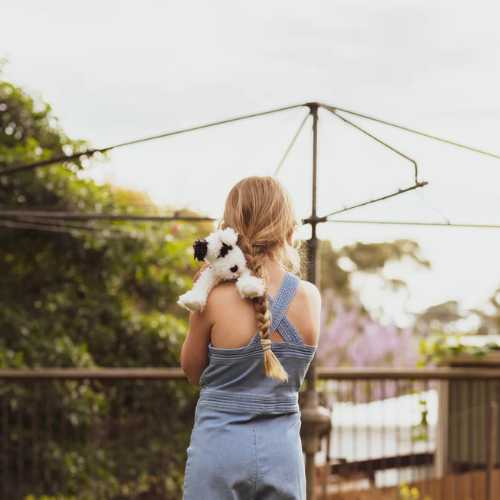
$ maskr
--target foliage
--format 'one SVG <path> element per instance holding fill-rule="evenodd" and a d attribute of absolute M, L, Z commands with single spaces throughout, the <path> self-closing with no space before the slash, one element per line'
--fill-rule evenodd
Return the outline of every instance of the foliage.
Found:
<path fill-rule="evenodd" d="M 371 243 L 356 243 L 335 250 L 330 240 L 321 241 L 320 256 L 322 273 L 321 274 L 320 287 L 322 291 L 329 289 L 334 290 L 338 296 L 345 298 L 353 295 L 352 278 L 355 273 L 376 274 L 384 279 L 387 285 L 394 290 L 407 285 L 401 280 L 389 279 L 385 278 L 380 274 L 387 264 L 407 260 L 412 261 L 422 267 L 429 268 L 430 264 L 421 254 L 421 250 L 417 242 L 409 240 L 397 240 L 393 242 Z"/>
<path fill-rule="evenodd" d="M 399 488 L 399 498 L 402 500 L 417 500 L 421 499 L 421 495 L 417 488 L 408 486 L 406 483 L 400 483 Z M 421 500 L 432 500 L 431 496 L 425 495 Z"/>
<path fill-rule="evenodd" d="M 489 300 L 488 305 L 491 311 L 490 313 L 477 309 L 473 309 L 471 312 L 479 317 L 480 321 L 480 325 L 477 331 L 478 334 L 500 334 L 500 287 L 493 294 Z"/>
<path fill-rule="evenodd" d="M 189 256 L 193 240 L 214 230 L 210 223 L 169 223 L 109 221 L 62 221 L 48 217 L 3 217 L 0 221 L 0 368 L 47 367 L 95 368 L 102 367 L 178 367 L 180 348 L 187 329 L 187 312 L 176 306 L 177 297 L 190 287 L 197 266 Z M 61 484 L 63 473 L 69 483 L 66 499 L 125 498 L 135 492 L 162 491 L 174 498 L 179 498 L 197 390 L 185 383 L 108 383 L 86 380 L 45 384 L 2 384 L 0 391 L 9 401 L 9 464 L 17 463 L 16 449 L 23 446 L 27 472 L 33 467 L 29 455 L 38 455 L 40 470 L 49 471 L 54 484 Z M 97 160 L 86 153 L 90 147 L 85 141 L 69 140 L 46 102 L 7 82 L 0 81 L 0 169 L 78 152 L 80 159 L 8 176 L 0 176 L 0 204 L 3 209 L 28 209 L 108 213 L 146 213 L 149 200 L 142 194 L 107 185 L 99 186 L 81 174 Z M 354 273 L 379 274 L 388 263 L 409 259 L 426 268 L 430 264 L 421 257 L 418 243 L 400 239 L 391 243 L 358 243 L 336 250 L 328 240 L 321 243 L 321 289 L 325 296 L 322 314 L 322 340 L 318 354 L 323 364 L 338 366 L 406 366 L 414 364 L 414 345 L 409 330 L 377 323 L 364 309 L 352 287 Z M 29 400 L 39 415 L 38 446 L 33 447 L 31 423 L 26 420 L 23 440 L 17 433 L 16 411 Z M 48 481 L 38 491 L 28 477 L 25 485 L 31 500 L 63 500 L 62 496 L 48 489 Z M 159 401 L 166 401 L 163 418 L 148 422 L 149 410 Z M 116 433 L 122 427 L 132 445 L 124 454 Z M 400 280 L 386 280 L 387 285 L 395 289 L 405 285 Z M 65 430 L 69 431 L 64 442 L 59 441 Z M 158 438 L 168 434 L 167 442 Z"/>
<path fill-rule="evenodd" d="M 187 314 L 176 305 L 177 298 L 191 285 L 196 266 L 189 257 L 192 241 L 213 229 L 210 223 L 133 223 L 121 221 L 62 221 L 52 218 L 4 217 L 0 221 L 0 368 L 45 367 L 95 368 L 100 367 L 179 367 L 180 348 L 187 331 Z M 168 484 L 162 484 L 175 499 L 179 497 L 197 390 L 186 383 L 165 384 L 158 394 L 170 401 L 161 424 L 172 434 L 164 444 L 169 449 L 152 451 L 163 429 L 146 426 L 147 391 L 141 390 L 137 398 L 128 397 L 120 404 L 117 386 L 86 380 L 36 386 L 25 384 L 2 384 L 0 391 L 8 398 L 11 447 L 10 465 L 16 463 L 15 446 L 25 446 L 26 471 L 30 466 L 31 444 L 28 439 L 16 444 L 16 407 L 24 401 L 37 401 L 40 426 L 38 431 L 40 470 L 52 467 L 53 482 L 64 473 L 68 479 L 69 494 L 84 498 L 95 498 L 87 473 L 96 462 L 85 440 L 95 423 L 116 421 L 118 408 L 122 404 L 120 422 L 132 415 L 138 415 L 136 424 L 148 430 L 149 434 L 140 433 L 142 454 L 125 454 L 124 461 L 133 456 L 134 463 L 123 464 L 126 469 L 133 466 L 147 488 L 146 466 L 153 453 L 164 453 L 168 458 L 160 475 L 167 474 Z M 107 185 L 99 186 L 79 174 L 95 160 L 83 154 L 79 160 L 1 177 L 0 204 L 3 209 L 59 210 L 84 212 L 145 213 L 145 208 L 131 206 L 139 200 L 148 201 L 143 195 Z M 85 153 L 89 147 L 86 142 L 70 140 L 61 129 L 49 105 L 9 83 L 0 81 L 0 169 L 79 151 Z M 101 482 L 106 490 L 100 498 L 117 498 L 128 489 L 138 487 L 118 474 L 117 465 L 102 446 L 97 462 Z M 65 453 L 61 450 L 58 433 L 63 432 L 63 422 L 68 430 Z M 50 394 L 53 432 L 47 430 L 49 411 L 45 406 Z M 38 491 L 26 480 L 26 491 L 39 495 L 57 492 Z M 104 442 L 110 439 L 113 425 L 99 436 Z M 122 382 L 125 395 L 134 389 L 130 383 Z M 70 429 L 80 433 L 80 441 L 68 434 Z M 25 436 L 30 436 L 30 423 L 26 422 Z"/>
<path fill-rule="evenodd" d="M 338 298 L 332 290 L 328 290 L 323 293 L 321 316 L 321 340 L 317 352 L 318 365 L 323 366 L 340 367 L 344 366 L 361 367 L 392 366 L 396 367 L 415 366 L 418 352 L 418 345 L 413 335 L 412 326 L 402 329 L 398 328 L 394 323 L 383 325 L 372 319 L 368 313 L 364 312 L 360 303 L 353 300 L 348 308 L 343 301 Z"/>
<path fill-rule="evenodd" d="M 417 316 L 415 325 L 416 333 L 421 337 L 437 335 L 444 333 L 454 335 L 468 334 L 483 335 L 500 335 L 500 287 L 492 295 L 485 304 L 480 307 L 469 309 L 460 306 L 457 301 L 449 301 L 432 306 Z"/>
<path fill-rule="evenodd" d="M 439 366 L 445 358 L 456 357 L 463 355 L 471 355 L 480 358 L 484 357 L 487 353 L 498 350 L 500 347 L 496 342 L 489 342 L 483 345 L 468 345 L 462 342 L 462 339 L 468 337 L 464 335 L 458 335 L 452 336 L 441 332 L 425 339 L 420 340 L 420 351 L 421 358 L 418 363 L 418 366 Z"/>
<path fill-rule="evenodd" d="M 418 356 L 418 342 L 414 335 L 412 325 L 402 329 L 393 324 L 383 325 L 372 318 L 364 309 L 355 295 L 350 298 L 349 305 L 332 290 L 325 290 L 322 295 L 320 331 L 320 340 L 316 354 L 319 367 L 349 367 L 360 368 L 388 366 L 395 367 L 415 367 Z M 326 381 L 321 384 L 329 405 L 339 401 L 355 401 L 359 403 L 389 398 L 399 395 L 402 389 L 395 381 L 388 381 L 383 384 L 379 383 L 354 385 L 347 382 Z"/>
<path fill-rule="evenodd" d="M 412 426 L 412 441 L 419 441 L 428 442 L 429 438 L 429 428 L 428 413 L 427 399 L 425 393 L 422 391 L 416 391 L 419 396 L 420 421 L 416 424 Z M 428 384 L 428 388 L 434 388 L 434 384 L 432 382 Z"/>

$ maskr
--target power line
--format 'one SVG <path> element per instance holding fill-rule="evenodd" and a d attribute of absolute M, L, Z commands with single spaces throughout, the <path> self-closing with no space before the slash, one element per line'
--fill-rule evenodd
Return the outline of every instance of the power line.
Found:
<path fill-rule="evenodd" d="M 55 163 L 69 161 L 80 158 L 83 155 L 89 156 L 126 146 L 133 145 L 158 139 L 207 128 L 251 118 L 266 115 L 303 106 L 305 104 L 301 104 L 253 114 L 212 123 L 157 135 L 144 138 L 121 143 L 103 148 L 92 149 L 86 152 L 82 152 L 71 155 L 58 156 L 46 160 L 9 168 L 0 171 L 0 175 L 9 175 L 13 173 L 30 170 Z"/>

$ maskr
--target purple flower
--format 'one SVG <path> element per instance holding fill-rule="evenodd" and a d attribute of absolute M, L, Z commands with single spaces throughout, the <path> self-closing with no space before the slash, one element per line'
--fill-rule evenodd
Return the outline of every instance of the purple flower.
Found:
<path fill-rule="evenodd" d="M 361 367 L 415 367 L 418 356 L 418 342 L 413 333 L 413 325 L 400 330 L 394 323 L 384 326 L 373 319 L 363 310 L 359 300 L 353 300 L 352 306 L 346 307 L 341 299 L 336 297 L 332 290 L 326 290 L 323 295 L 323 304 L 321 312 L 321 327 L 320 338 L 317 352 L 318 364 L 325 367 L 340 367 L 344 366 Z"/>

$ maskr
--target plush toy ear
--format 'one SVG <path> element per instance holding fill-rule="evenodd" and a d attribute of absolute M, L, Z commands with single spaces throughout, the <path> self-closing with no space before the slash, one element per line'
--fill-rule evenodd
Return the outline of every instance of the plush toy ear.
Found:
<path fill-rule="evenodd" d="M 194 251 L 194 259 L 198 260 L 201 262 L 203 262 L 205 258 L 207 253 L 208 243 L 206 240 L 201 240 L 197 239 L 193 245 Z"/>
<path fill-rule="evenodd" d="M 219 238 L 221 242 L 229 246 L 232 245 L 236 245 L 237 243 L 238 237 L 238 233 L 237 233 L 230 227 L 228 227 L 223 230 L 219 232 Z"/>

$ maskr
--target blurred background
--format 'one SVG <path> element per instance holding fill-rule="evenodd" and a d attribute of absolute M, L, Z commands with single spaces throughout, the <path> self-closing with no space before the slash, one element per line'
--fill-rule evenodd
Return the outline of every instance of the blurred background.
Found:
<path fill-rule="evenodd" d="M 0 170 L 63 156 L 63 160 L 23 171 L 0 174 L 0 499 L 181 499 L 186 456 L 199 388 L 190 386 L 179 371 L 179 353 L 188 328 L 188 315 L 176 303 L 201 265 L 192 261 L 192 241 L 212 233 L 230 188 L 248 175 L 276 175 L 292 193 L 300 219 L 311 216 L 313 129 L 308 107 L 296 105 L 317 101 L 346 111 L 337 113 L 418 163 L 418 179 L 428 185 L 335 215 L 319 225 L 320 251 L 319 285 L 323 299 L 321 333 L 317 359 L 321 400 L 332 424 L 323 434 L 316 458 L 316 498 L 343 500 L 373 498 L 500 499 L 500 447 L 498 439 L 500 300 L 500 149 L 498 141 L 500 65 L 499 4 L 491 2 L 308 1 L 177 3 L 152 0 L 69 3 L 56 0 L 3 2 L 0 36 Z M 412 187 L 415 181 L 414 163 L 325 109 L 319 108 L 317 215 L 322 216 Z M 114 149 L 114 145 L 288 107 L 284 110 Z M 475 151 L 359 116 L 367 116 L 467 146 Z M 167 369 L 155 378 L 132 372 L 144 368 Z M 300 237 L 310 239 L 310 225 L 303 224 Z M 309 263 L 303 262 L 302 279 L 307 279 Z M 103 153 L 85 154 L 92 149 L 108 149 Z M 96 368 L 114 369 L 98 376 Z"/>

